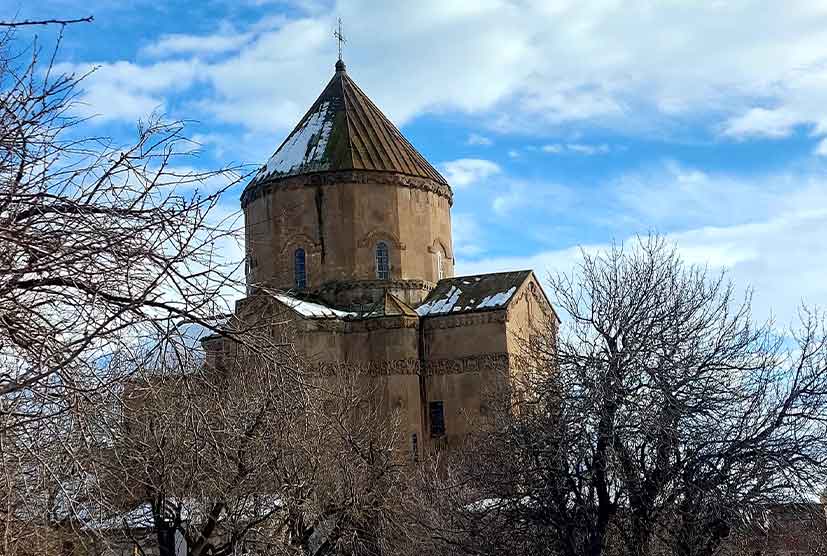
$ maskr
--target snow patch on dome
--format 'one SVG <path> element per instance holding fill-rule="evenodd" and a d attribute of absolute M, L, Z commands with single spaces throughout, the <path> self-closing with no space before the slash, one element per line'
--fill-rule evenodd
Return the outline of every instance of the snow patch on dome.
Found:
<path fill-rule="evenodd" d="M 328 142 L 333 128 L 335 113 L 330 102 L 326 101 L 319 104 L 318 109 L 307 117 L 301 125 L 271 157 L 255 177 L 253 181 L 258 181 L 274 174 L 289 174 L 302 167 L 309 166 L 316 171 L 325 170 L 330 163 L 324 157 Z"/>

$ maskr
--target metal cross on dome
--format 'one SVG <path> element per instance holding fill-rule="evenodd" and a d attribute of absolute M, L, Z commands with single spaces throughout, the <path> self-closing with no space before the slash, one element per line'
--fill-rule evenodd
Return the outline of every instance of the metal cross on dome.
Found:
<path fill-rule="evenodd" d="M 342 20 L 339 16 L 338 21 L 338 29 L 333 31 L 333 36 L 337 39 L 338 43 L 338 58 L 341 62 L 342 58 L 342 46 L 347 43 L 347 41 L 343 34 L 342 27 Z"/>

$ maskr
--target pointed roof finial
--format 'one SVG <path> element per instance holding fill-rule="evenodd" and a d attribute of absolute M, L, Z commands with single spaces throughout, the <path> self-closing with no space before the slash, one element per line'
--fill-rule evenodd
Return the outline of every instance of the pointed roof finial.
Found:
<path fill-rule="evenodd" d="M 343 33 L 342 26 L 342 20 L 339 16 L 338 21 L 338 29 L 333 32 L 333 36 L 337 39 L 338 43 L 338 59 L 336 65 L 336 72 L 345 71 L 345 65 L 342 59 L 342 48 L 344 43 L 345 45 L 347 41 Z"/>

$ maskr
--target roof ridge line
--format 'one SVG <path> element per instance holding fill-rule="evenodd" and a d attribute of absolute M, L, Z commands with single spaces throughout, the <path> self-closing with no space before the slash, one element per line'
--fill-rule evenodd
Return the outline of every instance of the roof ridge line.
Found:
<path fill-rule="evenodd" d="M 357 95 L 363 97 L 365 106 L 364 109 L 366 115 L 371 121 L 369 122 L 376 131 L 380 145 L 387 155 L 398 168 L 402 169 L 403 173 L 414 175 L 416 174 L 416 157 L 408 154 L 394 144 L 398 134 L 394 133 L 395 127 L 393 124 L 358 86 L 352 79 L 350 82 L 353 86 Z"/>
<path fill-rule="evenodd" d="M 344 90 L 344 79 L 347 77 L 346 74 L 337 74 L 334 77 L 338 76 L 339 78 L 344 111 L 345 127 L 347 137 L 349 164 L 350 169 L 355 169 L 354 150 L 354 146 L 351 135 L 352 135 L 349 106 L 348 100 Z"/>
<path fill-rule="evenodd" d="M 426 179 L 445 186 L 450 190 L 450 185 L 440 173 L 413 145 L 348 74 L 339 70 L 337 62 L 337 71 L 322 91 L 266 163 L 262 165 L 248 186 L 292 176 L 305 175 L 319 172 L 357 170 L 383 171 Z"/>
<path fill-rule="evenodd" d="M 447 180 L 439 172 L 413 145 L 396 126 L 355 82 L 351 78 L 350 81 L 357 92 L 365 99 L 369 106 L 385 120 L 396 137 L 396 139 L 402 141 L 418 162 L 424 166 L 431 179 L 447 184 Z"/>

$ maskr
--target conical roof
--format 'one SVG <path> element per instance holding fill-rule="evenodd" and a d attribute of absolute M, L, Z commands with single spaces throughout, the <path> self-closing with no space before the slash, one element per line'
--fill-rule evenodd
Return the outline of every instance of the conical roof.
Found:
<path fill-rule="evenodd" d="M 385 171 L 429 179 L 442 184 L 448 184 L 437 170 L 407 141 L 401 133 L 346 73 L 344 63 L 340 60 L 336 65 L 336 72 L 321 94 L 298 124 L 249 184 L 251 186 L 275 179 L 312 173 L 348 170 L 368 170 Z"/>

